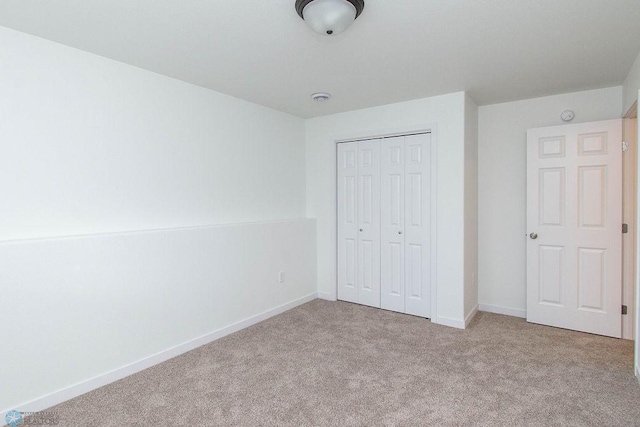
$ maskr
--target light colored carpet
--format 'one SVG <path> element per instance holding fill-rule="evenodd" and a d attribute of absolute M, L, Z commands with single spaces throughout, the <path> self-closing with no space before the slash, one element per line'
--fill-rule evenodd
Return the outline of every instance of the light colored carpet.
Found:
<path fill-rule="evenodd" d="M 537 426 L 560 425 L 622 426 L 640 425 L 640 387 L 632 372 L 632 342 L 529 324 L 520 319 L 481 312 L 465 331 L 435 325 L 424 319 L 346 303 L 316 300 L 274 318 L 50 409 L 60 414 L 61 425 L 96 426 L 142 425 L 146 426 L 207 425 L 266 426 L 433 425 L 524 425 Z"/>

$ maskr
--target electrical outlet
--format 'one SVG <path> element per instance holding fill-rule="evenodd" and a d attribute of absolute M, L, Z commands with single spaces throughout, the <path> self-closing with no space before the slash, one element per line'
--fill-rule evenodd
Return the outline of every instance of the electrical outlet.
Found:
<path fill-rule="evenodd" d="M 279 283 L 284 283 L 285 281 L 285 275 L 284 271 L 280 271 L 279 274 Z"/>

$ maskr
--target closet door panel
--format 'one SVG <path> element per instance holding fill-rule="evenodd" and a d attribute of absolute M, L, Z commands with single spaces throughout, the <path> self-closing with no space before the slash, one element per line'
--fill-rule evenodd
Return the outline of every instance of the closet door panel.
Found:
<path fill-rule="evenodd" d="M 357 262 L 358 278 L 358 302 L 365 305 L 376 307 L 380 307 L 380 139 L 358 142 L 358 183 L 357 192 L 358 246 L 357 250 L 358 254 Z"/>
<path fill-rule="evenodd" d="M 430 171 L 431 157 L 431 134 L 405 136 L 405 166 L 404 170 L 405 182 L 405 220 L 404 224 L 405 258 L 405 313 L 425 317 L 430 317 L 430 305 L 431 249 L 430 240 L 431 210 L 430 203 L 431 175 Z"/>
<path fill-rule="evenodd" d="M 403 233 L 405 217 L 405 182 L 404 165 L 405 161 L 404 148 L 404 137 L 386 138 L 381 141 L 381 308 L 401 312 L 405 312 L 405 258 L 404 237 Z"/>
<path fill-rule="evenodd" d="M 358 302 L 358 209 L 357 189 L 358 175 L 358 143 L 345 143 L 337 145 L 337 214 L 338 228 L 337 232 L 338 238 L 337 252 L 338 286 L 338 299 L 350 302 Z"/>

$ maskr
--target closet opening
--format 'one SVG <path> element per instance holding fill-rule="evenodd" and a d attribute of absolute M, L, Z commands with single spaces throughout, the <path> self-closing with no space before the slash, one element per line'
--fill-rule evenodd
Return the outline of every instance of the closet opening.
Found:
<path fill-rule="evenodd" d="M 338 141 L 336 149 L 337 281 L 337 299 L 431 319 L 435 315 L 436 267 L 435 223 L 436 217 L 436 148 L 434 135 L 430 132 L 410 132 L 396 135 Z"/>

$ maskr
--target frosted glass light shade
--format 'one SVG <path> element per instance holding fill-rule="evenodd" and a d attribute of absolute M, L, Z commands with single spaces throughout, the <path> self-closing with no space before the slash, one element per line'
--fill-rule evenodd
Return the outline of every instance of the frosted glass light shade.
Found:
<path fill-rule="evenodd" d="M 355 6 L 350 2 L 346 0 L 313 0 L 305 6 L 302 12 L 304 19 L 313 30 L 321 34 L 330 35 L 335 35 L 344 32 L 353 22 L 356 19 L 357 13 Z"/>

